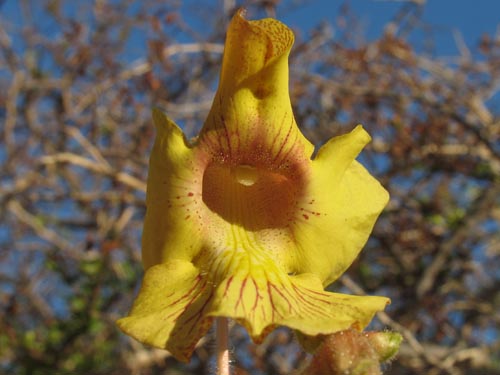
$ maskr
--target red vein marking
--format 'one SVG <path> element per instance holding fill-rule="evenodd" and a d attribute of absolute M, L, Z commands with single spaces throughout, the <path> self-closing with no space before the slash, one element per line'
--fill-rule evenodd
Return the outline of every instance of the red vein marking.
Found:
<path fill-rule="evenodd" d="M 324 292 L 319 292 L 314 290 L 308 289 L 310 288 L 300 287 L 303 289 L 309 292 L 310 293 L 325 297 L 326 299 L 328 296 L 329 295 Z M 331 305 L 332 303 L 331 301 L 322 299 L 321 298 L 317 298 L 313 296 L 311 296 L 309 297 L 317 301 L 322 302 L 326 304 Z"/>
<path fill-rule="evenodd" d="M 190 299 L 188 303 L 180 307 L 180 309 L 174 312 L 167 316 L 167 319 L 170 319 L 172 316 L 177 315 L 174 320 L 175 321 L 183 314 L 187 311 L 187 310 L 193 303 L 202 293 L 204 290 L 207 283 L 206 280 L 205 281 L 198 292 Z M 178 312 L 181 311 L 180 313 Z"/>
<path fill-rule="evenodd" d="M 274 322 L 274 318 L 276 310 L 272 296 L 272 291 L 271 293 L 270 285 L 271 285 L 269 281 L 267 283 L 267 289 L 271 306 L 271 313 L 272 311 L 271 320 L 272 321 Z"/>
<path fill-rule="evenodd" d="M 292 141 L 288 141 L 288 134 L 286 139 L 285 142 L 290 144 L 292 145 L 287 151 L 281 158 L 282 161 L 287 160 L 290 154 L 296 150 L 295 145 L 299 136 L 297 132 L 295 134 L 295 139 Z"/>
<path fill-rule="evenodd" d="M 188 294 L 185 294 L 181 297 L 174 301 L 170 303 L 167 307 L 170 307 L 176 304 L 182 300 L 190 296 L 191 293 L 195 290 L 202 279 L 201 275 L 197 275 L 196 278 L 196 282 L 187 293 Z"/>
<path fill-rule="evenodd" d="M 328 297 L 328 293 L 323 291 L 318 291 L 304 287 L 301 287 L 304 289 L 312 293 L 326 297 Z"/>
<path fill-rule="evenodd" d="M 189 318 L 190 319 L 185 320 L 185 324 L 189 322 L 196 317 L 198 317 L 197 321 L 198 319 L 199 321 L 203 314 L 203 312 L 207 306 L 207 305 L 211 300 L 214 293 L 214 292 L 215 291 L 211 290 L 210 294 L 207 299 L 201 307 L 201 309 L 194 315 Z M 192 330 L 195 328 L 196 324 L 193 324 L 189 330 L 188 333 L 191 334 Z"/>
<path fill-rule="evenodd" d="M 288 312 L 291 313 L 292 313 L 292 305 L 288 299 L 279 289 L 276 285 L 272 284 L 270 284 L 273 289 L 287 302 L 288 306 Z"/>
<path fill-rule="evenodd" d="M 273 160 L 273 162 L 276 162 L 284 147 L 288 142 L 289 137 L 293 127 L 293 115 L 292 118 L 290 126 L 284 140 L 283 141 L 278 151 Z M 278 132 L 278 134 L 276 137 L 280 134 Z M 284 160 L 284 158 L 281 159 Z M 284 123 L 284 120 L 283 121 Z M 287 154 L 288 156 L 288 153 Z"/>
<path fill-rule="evenodd" d="M 174 291 L 172 292 L 166 296 L 167 299 L 173 296 L 176 292 Z"/>
<path fill-rule="evenodd" d="M 278 128 L 278 132 L 273 138 L 273 140 L 270 148 L 271 150 L 273 149 L 275 145 L 277 140 L 279 139 L 279 135 L 280 135 L 283 129 L 283 123 L 285 122 L 286 118 L 286 114 L 285 114 L 282 119 L 282 122 Z M 276 158 L 279 154 L 279 150 L 276 156 Z"/>
<path fill-rule="evenodd" d="M 212 135 L 204 134 L 203 138 L 202 139 L 204 145 L 206 145 L 207 151 L 212 154 L 216 152 L 216 150 L 220 149 L 220 143 L 218 148 L 216 144 L 220 142 L 215 142 L 213 138 L 217 138 Z"/>
<path fill-rule="evenodd" d="M 230 159 L 232 155 L 231 141 L 230 134 L 228 128 L 227 128 L 225 119 L 223 115 L 221 113 L 220 118 L 220 119 L 223 125 L 224 129 L 225 136 L 227 141 L 229 157 Z"/>
<path fill-rule="evenodd" d="M 256 291 L 256 295 L 255 299 L 254 304 L 252 307 L 252 309 L 254 312 L 258 304 L 258 301 L 261 297 L 259 293 L 258 286 L 254 278 L 252 277 L 251 279 L 254 285 L 255 291 Z"/>
<path fill-rule="evenodd" d="M 325 315 L 323 310 L 317 305 L 312 302 L 306 298 L 305 297 L 303 291 L 301 291 L 298 287 L 293 284 L 292 285 L 292 286 L 296 294 L 296 298 L 303 302 L 304 303 L 303 307 L 310 311 L 319 315 Z M 330 301 L 326 304 L 331 305 Z"/>
<path fill-rule="evenodd" d="M 240 129 L 240 126 L 238 125 L 236 130 L 235 133 L 237 140 L 237 144 L 235 146 L 235 150 L 238 155 L 241 151 L 241 135 L 238 129 Z"/>
<path fill-rule="evenodd" d="M 244 305 L 244 301 L 242 300 L 244 292 L 244 290 L 246 286 L 247 278 L 245 278 L 243 282 L 241 287 L 239 296 L 235 307 L 235 311 L 236 311 L 241 301 L 244 314 L 246 315 L 246 310 Z"/>
<path fill-rule="evenodd" d="M 231 142 L 228 129 L 227 128 L 225 119 L 222 113 L 220 115 L 220 119 L 224 128 L 225 136 L 227 140 L 228 148 L 228 153 L 229 158 L 232 158 Z M 222 96 L 219 96 L 219 104 L 222 108 Z"/>
<path fill-rule="evenodd" d="M 230 286 L 233 280 L 234 276 L 230 276 L 230 277 L 227 282 L 226 285 L 223 296 L 223 298 L 225 298 L 229 289 Z"/>
<path fill-rule="evenodd" d="M 211 127 L 215 134 L 214 133 L 214 138 L 215 138 L 218 145 L 218 147 L 216 146 L 213 150 L 214 154 L 215 153 L 222 151 L 223 151 L 223 146 L 221 142 L 222 141 L 220 137 L 219 136 L 216 126 L 215 127 L 214 122 L 212 118 L 212 123 L 210 127 Z"/>

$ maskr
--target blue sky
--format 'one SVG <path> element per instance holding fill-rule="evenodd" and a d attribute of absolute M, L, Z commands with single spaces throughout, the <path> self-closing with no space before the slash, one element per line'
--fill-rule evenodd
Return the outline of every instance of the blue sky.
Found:
<path fill-rule="evenodd" d="M 493 36 L 496 32 L 500 33 L 500 1 L 494 0 L 427 0 L 423 12 L 422 20 L 428 28 L 430 36 L 434 38 L 436 45 L 436 53 L 440 55 L 454 55 L 458 53 L 453 33 L 459 31 L 467 45 L 471 48 L 475 46 L 480 36 L 485 32 Z M 395 0 L 352 0 L 348 2 L 352 11 L 360 20 L 365 31 L 365 36 L 369 39 L 374 39 L 382 33 L 384 25 L 395 17 L 398 12 L 408 1 Z M 282 16 L 278 12 L 277 17 L 291 26 L 311 28 L 320 21 L 333 22 L 338 14 L 339 8 L 344 1 L 334 0 L 318 0 L 309 2 L 295 11 Z M 422 35 L 414 35 L 412 40 L 418 43 Z"/>
<path fill-rule="evenodd" d="M 492 35 L 500 32 L 500 1 L 496 0 L 427 0 L 424 7 L 422 20 L 427 28 L 427 36 L 432 38 L 435 42 L 436 54 L 448 56 L 458 54 L 453 33 L 458 30 L 468 46 L 473 49 L 481 35 L 485 33 Z M 352 12 L 360 22 L 365 37 L 369 40 L 377 38 L 382 33 L 384 26 L 397 15 L 402 6 L 412 2 L 405 0 L 313 0 L 298 1 L 302 5 L 294 6 L 295 0 L 287 0 L 279 3 L 276 17 L 294 28 L 307 30 L 324 21 L 334 24 L 342 4 L 347 3 Z M 10 23 L 15 24 L 20 22 L 19 2 L 14 0 L 0 0 L 0 18 Z M 189 13 L 196 2 L 192 0 L 172 2 L 181 4 L 185 14 L 189 20 Z M 414 33 L 409 38 L 417 47 L 422 40 L 423 35 Z M 213 7 L 222 6 L 223 0 L 212 0 Z M 75 11 L 78 7 L 76 1 L 71 8 Z M 37 3 L 43 7 L 44 2 Z M 211 2 L 207 0 L 204 4 Z"/>

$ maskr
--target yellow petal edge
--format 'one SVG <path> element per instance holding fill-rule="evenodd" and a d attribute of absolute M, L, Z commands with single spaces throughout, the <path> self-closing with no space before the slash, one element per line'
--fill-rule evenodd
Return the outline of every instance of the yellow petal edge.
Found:
<path fill-rule="evenodd" d="M 295 123 L 288 94 L 288 55 L 293 43 L 293 33 L 283 24 L 273 19 L 246 21 L 239 11 L 230 24 L 227 35 L 220 82 L 212 108 L 198 138 L 191 144 L 185 138 L 180 128 L 158 110 L 152 111 L 157 133 L 150 160 L 143 240 L 143 263 L 146 270 L 141 289 L 128 316 L 119 320 L 118 325 L 125 333 L 146 344 L 168 350 L 179 360 L 188 361 L 197 342 L 209 330 L 214 317 L 229 317 L 244 326 L 254 341 L 259 343 L 275 326 L 287 326 L 307 336 L 325 335 L 351 328 L 362 329 L 368 325 L 376 312 L 384 309 L 389 300 L 385 297 L 344 295 L 325 291 L 324 287 L 338 278 L 354 260 L 366 242 L 376 220 L 388 200 L 388 192 L 354 159 L 371 138 L 359 125 L 351 133 L 330 139 L 311 161 L 313 147 L 302 134 Z"/>

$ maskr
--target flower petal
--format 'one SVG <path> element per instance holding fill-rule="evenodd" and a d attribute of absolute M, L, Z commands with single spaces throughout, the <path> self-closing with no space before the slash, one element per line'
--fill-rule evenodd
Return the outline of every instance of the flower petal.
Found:
<path fill-rule="evenodd" d="M 378 216 L 387 203 L 388 194 L 378 181 L 374 178 L 354 159 L 370 138 L 360 125 L 349 134 L 334 138 L 322 147 L 312 164 L 312 171 L 308 191 L 299 204 L 299 212 L 303 219 L 294 226 L 295 240 L 299 247 L 299 255 L 296 260 L 296 272 L 314 273 L 319 275 L 324 285 L 328 285 L 339 277 L 354 260 L 366 242 Z"/>
<path fill-rule="evenodd" d="M 141 342 L 155 347 L 169 350 L 178 360 L 188 361 L 197 342 L 209 329 L 213 319 L 206 315 L 208 304 L 211 300 L 212 290 L 207 283 L 207 279 L 200 276 L 199 271 L 192 263 L 178 260 L 174 260 L 148 268 L 144 277 L 141 289 L 128 316 L 117 321 L 119 328 L 127 334 Z"/>
<path fill-rule="evenodd" d="M 294 40 L 293 32 L 278 20 L 268 19 L 256 21 L 245 21 L 241 11 L 233 17 L 229 26 L 226 39 L 220 83 L 211 110 L 200 134 L 200 143 L 206 145 L 213 154 L 223 154 L 234 163 L 243 163 L 257 165 L 263 161 L 279 166 L 304 158 L 308 159 L 313 151 L 313 145 L 300 133 L 293 116 L 288 90 L 288 56 Z"/>
<path fill-rule="evenodd" d="M 201 183 L 203 172 L 202 158 L 194 156 L 197 151 L 190 148 L 180 128 L 166 117 L 160 110 L 153 110 L 153 117 L 157 133 L 150 159 L 149 172 L 147 186 L 146 214 L 142 242 L 142 253 L 143 263 L 146 269 L 151 266 L 174 257 L 178 259 L 190 260 L 199 247 L 201 227 L 196 219 L 201 205 Z"/>
<path fill-rule="evenodd" d="M 233 318 L 245 327 L 255 342 L 260 342 L 270 330 L 277 326 L 286 326 L 311 336 L 332 333 L 352 327 L 362 329 L 369 323 L 375 313 L 384 309 L 389 300 L 384 297 L 363 297 L 325 292 L 320 280 L 314 274 L 305 274 L 294 276 L 289 276 L 276 266 L 275 262 L 263 255 L 255 259 L 255 254 L 251 255 L 241 252 L 237 254 L 226 255 L 232 257 L 231 263 L 238 266 L 229 266 L 223 279 L 218 286 L 210 312 L 210 316 L 223 316 Z"/>
<path fill-rule="evenodd" d="M 377 312 L 384 309 L 389 299 L 382 297 L 361 297 L 332 293 L 324 291 L 320 280 L 314 275 L 289 276 L 279 269 L 271 259 L 258 251 L 250 253 L 244 250 L 236 251 L 228 250 L 209 260 L 204 260 L 202 268 L 185 261 L 174 260 L 151 267 L 147 271 L 139 294 L 128 317 L 119 320 L 118 325 L 127 334 L 144 343 L 169 350 L 177 359 L 188 361 L 196 343 L 207 331 L 215 316 L 232 317 L 245 327 L 254 341 L 260 342 L 274 326 L 287 326 L 309 336 L 332 333 L 352 327 L 363 329 Z"/>

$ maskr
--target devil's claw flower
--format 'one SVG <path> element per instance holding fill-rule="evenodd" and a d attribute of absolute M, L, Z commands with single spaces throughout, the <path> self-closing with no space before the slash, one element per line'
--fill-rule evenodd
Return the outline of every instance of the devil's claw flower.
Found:
<path fill-rule="evenodd" d="M 293 115 L 288 92 L 288 56 L 295 37 L 289 28 L 272 18 L 247 22 L 239 11 L 232 20 L 227 35 L 220 82 L 210 113 L 197 139 L 191 142 L 187 141 L 179 127 L 157 110 L 153 114 L 157 135 L 151 157 L 148 181 L 147 206 L 143 237 L 143 261 L 146 271 L 140 292 L 129 315 L 117 322 L 124 332 L 144 343 L 169 350 L 178 360 L 188 360 L 198 340 L 206 333 L 215 317 L 230 317 L 245 327 L 256 343 L 276 326 L 287 326 L 307 336 L 332 333 L 352 327 L 363 329 L 377 312 L 388 303 L 388 298 L 345 295 L 327 292 L 323 288 L 338 278 L 354 260 L 365 243 L 379 214 L 389 199 L 387 192 L 355 159 L 370 138 L 360 125 L 348 134 L 332 139 L 323 146 L 312 161 L 313 146 L 299 131 Z"/>

